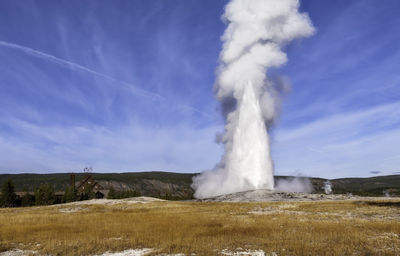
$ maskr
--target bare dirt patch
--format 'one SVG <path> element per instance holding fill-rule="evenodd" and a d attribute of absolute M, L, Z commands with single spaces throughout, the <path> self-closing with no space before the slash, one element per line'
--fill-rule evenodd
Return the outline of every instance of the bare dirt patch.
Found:
<path fill-rule="evenodd" d="M 64 205 L 106 205 L 125 204 L 131 204 L 144 203 L 159 202 L 166 201 L 161 199 L 150 197 L 132 197 L 134 198 L 116 199 L 95 199 L 82 201 L 74 202 L 72 202 Z"/>

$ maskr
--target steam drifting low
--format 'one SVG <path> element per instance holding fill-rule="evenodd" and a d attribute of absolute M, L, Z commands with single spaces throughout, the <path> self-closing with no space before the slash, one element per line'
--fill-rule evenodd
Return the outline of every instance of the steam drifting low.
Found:
<path fill-rule="evenodd" d="M 218 76 L 214 88 L 217 99 L 221 101 L 225 114 L 226 121 L 224 134 L 221 140 L 225 148 L 224 154 L 220 162 L 213 170 L 207 171 L 194 178 L 193 187 L 195 191 L 195 197 L 202 198 L 260 188 L 274 189 L 273 162 L 271 158 L 268 130 L 276 115 L 276 111 L 279 104 L 279 97 L 274 85 L 267 77 L 267 70 L 272 67 L 278 67 L 287 62 L 287 55 L 281 50 L 284 45 L 297 38 L 309 36 L 313 33 L 314 29 L 307 14 L 299 13 L 299 0 L 232 0 L 227 4 L 223 18 L 229 24 L 222 37 L 223 49 L 220 55 L 220 64 L 217 72 Z"/>

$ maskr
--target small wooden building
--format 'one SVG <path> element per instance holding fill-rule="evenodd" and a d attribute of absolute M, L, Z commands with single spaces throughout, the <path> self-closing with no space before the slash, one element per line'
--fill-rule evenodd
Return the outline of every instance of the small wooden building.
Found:
<path fill-rule="evenodd" d="M 73 174 L 71 174 L 70 182 L 72 186 L 76 188 L 77 193 L 82 195 L 89 186 L 95 194 L 95 198 L 100 199 L 105 197 L 104 189 L 98 182 L 94 180 L 92 174 L 88 173 L 88 175 L 75 187 L 76 184 L 75 181 L 75 175 Z"/>

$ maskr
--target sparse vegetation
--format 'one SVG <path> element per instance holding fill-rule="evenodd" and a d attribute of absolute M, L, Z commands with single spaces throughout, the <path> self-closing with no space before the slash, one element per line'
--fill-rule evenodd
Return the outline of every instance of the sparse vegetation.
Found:
<path fill-rule="evenodd" d="M 239 203 L 220 203 L 174 202 L 168 201 L 143 204 L 83 205 L 85 203 L 40 207 L 0 209 L 0 249 L 5 250 L 15 248 L 36 250 L 53 255 L 87 255 L 109 251 L 120 251 L 132 248 L 155 248 L 157 253 L 189 253 L 194 252 L 198 255 L 214 255 L 226 248 L 233 251 L 239 248 L 263 250 L 268 254 L 274 252 L 278 255 L 400 255 L 400 200 L 393 201 L 347 201 L 301 202 Z M 68 213 L 64 209 L 77 209 Z"/>

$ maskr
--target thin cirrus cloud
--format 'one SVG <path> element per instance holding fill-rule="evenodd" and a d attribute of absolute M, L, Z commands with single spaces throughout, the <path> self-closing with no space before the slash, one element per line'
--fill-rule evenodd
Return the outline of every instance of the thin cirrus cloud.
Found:
<path fill-rule="evenodd" d="M 221 49 L 220 37 L 225 28 L 220 19 L 226 1 L 196 0 L 113 1 L 100 3 L 96 1 L 64 1 L 52 2 L 4 0 L 0 5 L 0 172 L 58 172 L 82 169 L 86 165 L 92 165 L 96 171 L 126 171 L 159 170 L 194 172 L 212 168 L 222 155 L 221 146 L 214 143 L 215 134 L 224 128 L 212 92 L 218 56 Z M 400 76 L 397 69 L 400 65 L 399 35 L 400 19 L 398 13 L 400 2 L 395 0 L 381 1 L 330 1 L 308 0 L 301 2 L 302 11 L 307 12 L 317 30 L 314 36 L 287 46 L 288 63 L 276 72 L 289 78 L 293 88 L 283 101 L 281 115 L 272 131 L 272 147 L 276 174 L 302 174 L 329 178 L 357 176 L 396 174 L 400 171 L 400 157 L 396 145 L 400 145 Z"/>
<path fill-rule="evenodd" d="M 199 171 L 209 168 L 208 163 L 217 161 L 221 152 L 220 148 L 215 146 L 213 139 L 218 127 L 214 126 L 202 128 L 196 128 L 189 124 L 180 124 L 174 127 L 160 129 L 153 127 L 137 126 L 133 123 L 113 130 L 102 126 L 94 126 L 90 127 L 80 126 L 65 127 L 61 126 L 49 126 L 37 125 L 25 121 L 9 119 L 8 123 L 17 129 L 24 139 L 12 138 L 0 136 L 0 158 L 2 171 L 13 170 L 20 172 L 26 171 L 26 166 L 36 171 L 47 170 L 59 172 L 79 170 L 86 165 L 90 165 L 98 172 L 117 171 L 132 171 L 133 162 L 136 170 L 149 171 L 161 170 L 166 171 Z"/>
<path fill-rule="evenodd" d="M 159 94 L 146 90 L 142 89 L 124 81 L 115 78 L 110 76 L 96 71 L 86 67 L 70 61 L 56 57 L 52 55 L 39 51 L 35 50 L 31 48 L 8 42 L 0 41 L 0 46 L 6 47 L 18 50 L 30 55 L 55 63 L 64 67 L 70 68 L 74 70 L 86 72 L 91 74 L 97 76 L 113 81 L 128 87 L 132 93 L 136 94 L 141 97 L 151 98 L 151 100 L 161 101 L 165 101 L 168 99 L 163 96 Z M 211 118 L 210 114 L 199 110 L 193 107 L 187 105 L 176 103 L 172 103 L 181 108 L 190 110 L 196 112 L 205 116 Z"/>
<path fill-rule="evenodd" d="M 400 141 L 400 103 L 394 103 L 358 111 L 338 114 L 317 120 L 299 127 L 277 131 L 275 135 L 274 148 L 274 155 L 278 173 L 292 174 L 297 172 L 306 175 L 327 177 L 331 178 L 368 175 L 379 169 L 382 174 L 389 174 L 398 169 L 398 155 L 395 150 Z"/>

